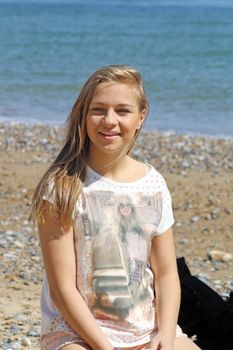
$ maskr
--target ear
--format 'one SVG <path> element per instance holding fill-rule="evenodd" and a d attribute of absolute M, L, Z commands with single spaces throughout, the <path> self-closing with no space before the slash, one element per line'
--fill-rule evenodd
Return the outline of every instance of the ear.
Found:
<path fill-rule="evenodd" d="M 145 108 L 140 112 L 140 116 L 138 122 L 137 129 L 139 130 L 141 127 L 147 115 L 147 109 Z"/>

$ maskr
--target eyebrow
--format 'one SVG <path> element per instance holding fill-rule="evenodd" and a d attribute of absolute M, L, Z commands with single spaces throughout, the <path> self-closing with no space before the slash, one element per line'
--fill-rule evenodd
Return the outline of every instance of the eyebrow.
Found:
<path fill-rule="evenodd" d="M 125 103 L 119 103 L 121 104 L 117 104 L 117 106 L 122 107 L 133 107 L 131 108 L 135 107 L 135 106 Z M 91 104 L 97 104 L 103 106 L 107 105 L 106 104 L 101 102 L 96 101 L 92 101 Z"/>

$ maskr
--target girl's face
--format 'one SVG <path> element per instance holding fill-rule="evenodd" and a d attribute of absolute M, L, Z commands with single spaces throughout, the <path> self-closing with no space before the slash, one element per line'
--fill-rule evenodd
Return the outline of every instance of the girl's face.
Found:
<path fill-rule="evenodd" d="M 95 156 L 102 156 L 107 153 L 114 153 L 114 155 L 120 154 L 123 150 L 128 149 L 132 142 L 136 132 L 140 127 L 145 117 L 146 111 L 140 112 L 139 107 L 138 99 L 133 85 L 125 83 L 107 82 L 98 85 L 89 107 L 86 124 L 87 126 L 87 134 L 90 140 L 90 145 L 89 152 Z"/>
<path fill-rule="evenodd" d="M 132 205 L 130 203 L 126 202 L 122 202 L 124 201 L 120 202 L 118 207 L 120 212 L 122 216 L 127 217 L 129 217 L 131 215 L 132 211 Z"/>

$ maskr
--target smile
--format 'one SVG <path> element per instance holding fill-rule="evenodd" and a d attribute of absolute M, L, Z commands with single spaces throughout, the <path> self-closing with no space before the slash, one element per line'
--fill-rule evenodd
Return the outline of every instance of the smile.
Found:
<path fill-rule="evenodd" d="M 116 136 L 120 135 L 120 133 L 114 132 L 115 133 L 111 132 L 99 132 L 101 135 L 106 136 L 113 137 L 111 136 Z"/>

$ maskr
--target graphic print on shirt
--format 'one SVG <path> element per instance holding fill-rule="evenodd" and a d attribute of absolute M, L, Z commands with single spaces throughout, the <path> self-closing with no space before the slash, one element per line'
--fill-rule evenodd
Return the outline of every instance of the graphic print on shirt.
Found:
<path fill-rule="evenodd" d="M 86 246 L 88 251 L 86 255 L 88 257 L 87 266 L 90 266 L 86 276 L 89 291 L 88 296 L 88 305 L 96 318 L 115 321 L 130 325 L 145 320 L 151 321 L 153 318 L 151 304 L 154 299 L 154 295 L 152 287 L 153 276 L 151 271 L 148 267 L 148 263 L 150 251 L 151 236 L 155 234 L 161 218 L 162 208 L 162 197 L 160 192 L 149 196 L 142 193 L 137 193 L 134 197 L 124 194 L 117 194 L 111 191 L 96 191 L 86 192 L 83 199 L 85 202 L 85 209 L 82 215 Z"/>

